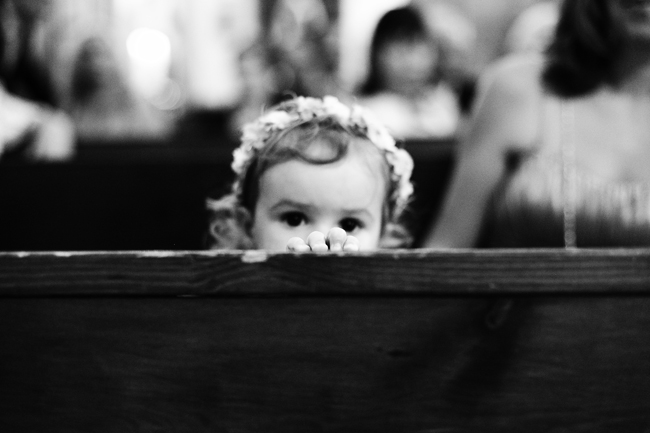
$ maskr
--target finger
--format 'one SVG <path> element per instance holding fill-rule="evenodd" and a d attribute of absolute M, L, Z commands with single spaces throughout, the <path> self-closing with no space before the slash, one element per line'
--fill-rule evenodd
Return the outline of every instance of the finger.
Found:
<path fill-rule="evenodd" d="M 315 231 L 310 234 L 307 239 L 307 243 L 312 251 L 328 251 L 328 247 L 326 243 L 325 235 L 321 232 Z"/>
<path fill-rule="evenodd" d="M 347 233 L 342 228 L 338 227 L 334 227 L 328 232 L 327 241 L 330 251 L 343 251 L 343 246 L 345 242 L 347 237 Z"/>
<path fill-rule="evenodd" d="M 293 237 L 288 241 L 287 246 L 287 251 L 294 252 L 303 252 L 310 251 L 310 247 L 306 244 L 304 240 L 298 237 Z"/>
<path fill-rule="evenodd" d="M 355 236 L 352 236 L 348 235 L 343 246 L 343 251 L 347 251 L 351 252 L 360 250 L 360 246 L 359 241 Z"/>

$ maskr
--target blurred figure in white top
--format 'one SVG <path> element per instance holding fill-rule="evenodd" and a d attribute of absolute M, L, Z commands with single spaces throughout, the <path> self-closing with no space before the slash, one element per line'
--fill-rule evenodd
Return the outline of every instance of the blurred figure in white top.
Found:
<path fill-rule="evenodd" d="M 449 138 L 456 135 L 461 117 L 458 97 L 443 75 L 445 54 L 441 46 L 430 34 L 422 17 L 417 9 L 407 6 L 390 10 L 382 17 L 377 25 L 371 42 L 370 65 L 368 77 L 357 93 L 359 97 L 358 103 L 369 108 L 390 131 L 395 136 L 402 139 Z"/>

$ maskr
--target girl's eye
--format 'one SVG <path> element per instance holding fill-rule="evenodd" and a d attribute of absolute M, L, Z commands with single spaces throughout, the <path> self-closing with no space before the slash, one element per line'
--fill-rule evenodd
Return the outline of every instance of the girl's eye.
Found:
<path fill-rule="evenodd" d="M 288 212 L 281 215 L 281 220 L 291 227 L 297 227 L 305 223 L 306 223 L 306 217 L 303 213 L 299 212 Z"/>
<path fill-rule="evenodd" d="M 345 218 L 339 222 L 339 226 L 344 230 L 349 233 L 349 232 L 353 232 L 358 229 L 362 227 L 362 224 L 358 219 L 354 218 Z"/>

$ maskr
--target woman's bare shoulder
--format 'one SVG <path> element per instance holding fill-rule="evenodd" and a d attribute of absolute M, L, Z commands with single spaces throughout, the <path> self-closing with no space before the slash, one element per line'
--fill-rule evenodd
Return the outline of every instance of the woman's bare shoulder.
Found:
<path fill-rule="evenodd" d="M 535 96 L 542 92 L 541 75 L 544 63 L 543 56 L 535 54 L 528 55 L 510 55 L 499 59 L 486 68 L 481 80 L 481 84 L 485 89 L 489 88 L 497 91 L 505 96 L 512 97 L 523 98 Z"/>
<path fill-rule="evenodd" d="M 540 77 L 543 64 L 541 57 L 535 56 L 520 56 L 503 57 L 488 67 L 481 78 L 474 121 L 474 141 L 483 144 L 485 148 L 501 153 L 504 147 L 527 148 L 535 143 L 538 126 L 540 105 L 543 92 Z"/>

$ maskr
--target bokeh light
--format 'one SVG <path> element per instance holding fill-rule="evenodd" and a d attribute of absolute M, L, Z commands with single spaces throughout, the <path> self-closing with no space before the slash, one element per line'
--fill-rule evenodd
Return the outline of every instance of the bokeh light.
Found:
<path fill-rule="evenodd" d="M 169 37 L 164 33 L 155 29 L 142 27 L 134 30 L 129 34 L 126 40 L 126 48 L 130 59 L 131 75 L 134 86 L 144 97 L 153 98 L 157 96 L 166 88 L 169 79 L 168 75 L 171 63 L 171 42 Z"/>
<path fill-rule="evenodd" d="M 171 43 L 169 37 L 161 31 L 149 28 L 139 28 L 132 31 L 127 38 L 126 44 L 128 54 L 133 61 L 154 64 L 167 63 L 171 55 Z"/>

